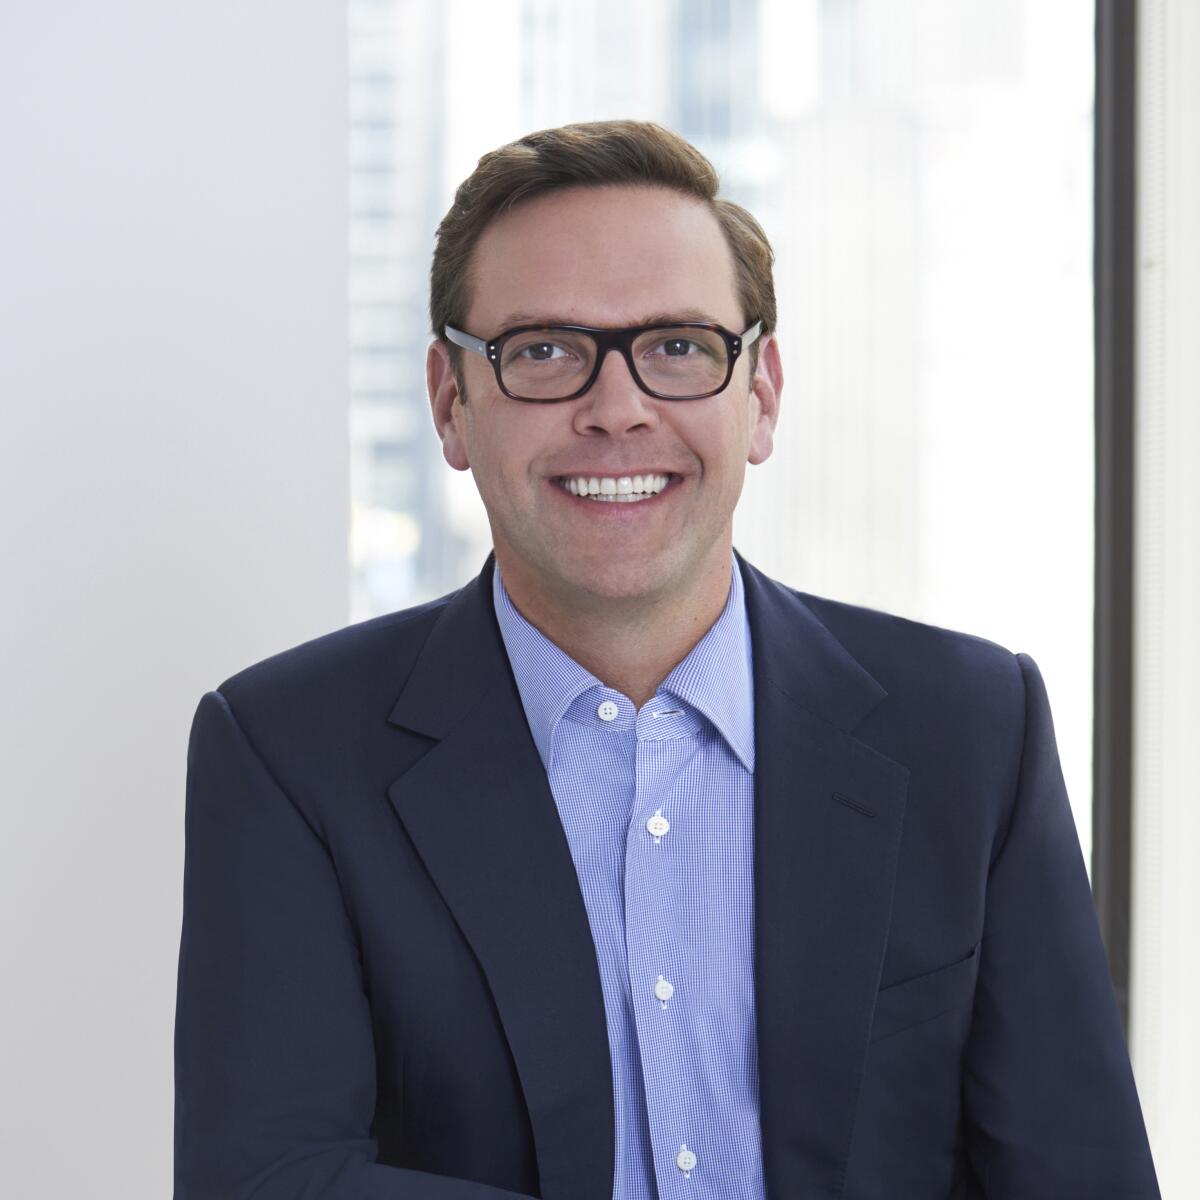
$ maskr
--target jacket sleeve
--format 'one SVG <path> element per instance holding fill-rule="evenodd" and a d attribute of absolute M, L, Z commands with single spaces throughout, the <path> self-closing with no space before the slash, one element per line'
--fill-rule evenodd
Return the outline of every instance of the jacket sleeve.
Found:
<path fill-rule="evenodd" d="M 252 749 L 222 693 L 204 694 L 193 718 L 188 748 L 182 926 L 175 1025 L 174 1200 L 403 1200 L 518 1200 L 515 1193 L 465 1180 L 380 1165 L 371 1131 L 375 1101 L 375 1061 L 372 1028 L 357 945 L 328 848 Z"/>
<path fill-rule="evenodd" d="M 1046 688 L 1034 659 L 1017 654 L 1025 691 L 1024 735 L 1015 800 L 988 876 L 984 927 L 973 1020 L 963 1062 L 963 1100 L 968 1154 L 989 1200 L 1159 1200 L 1160 1195 L 1086 869 L 1060 765 Z"/>

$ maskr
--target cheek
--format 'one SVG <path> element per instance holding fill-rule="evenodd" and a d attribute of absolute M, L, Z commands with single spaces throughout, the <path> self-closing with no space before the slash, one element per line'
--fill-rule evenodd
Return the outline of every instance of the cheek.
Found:
<path fill-rule="evenodd" d="M 747 445 L 747 431 L 745 414 L 741 408 L 722 408 L 703 422 L 696 422 L 692 427 L 687 442 L 702 464 L 704 473 L 710 476 L 726 476 L 735 471 L 745 460 Z"/>
<path fill-rule="evenodd" d="M 539 468 L 539 463 L 545 461 L 553 448 L 564 444 L 562 436 L 556 441 L 545 420 L 532 419 L 543 414 L 526 414 L 507 408 L 492 411 L 474 420 L 471 434 L 472 464 L 485 489 L 493 495 L 503 497 L 510 504 L 528 505 L 530 489 L 542 485 L 545 471 Z"/>

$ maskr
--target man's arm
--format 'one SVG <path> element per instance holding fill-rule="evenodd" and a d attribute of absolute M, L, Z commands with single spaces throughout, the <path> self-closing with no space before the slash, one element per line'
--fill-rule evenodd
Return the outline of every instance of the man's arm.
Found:
<path fill-rule="evenodd" d="M 973 1023 L 964 1058 L 964 1097 L 968 1152 L 989 1200 L 1159 1200 L 1160 1195 L 1085 866 L 1061 770 L 1046 689 L 1035 661 L 1026 654 L 1017 654 L 1025 685 L 1024 741 L 1017 790 L 1003 842 L 990 870 Z"/>
<path fill-rule="evenodd" d="M 369 1008 L 362 987 L 358 950 L 328 849 L 250 746 L 222 694 L 210 691 L 201 699 L 192 724 L 188 750 L 183 913 L 175 1033 L 175 1200 L 293 1200 L 301 1194 L 309 1200 L 517 1200 L 519 1194 L 460 1179 L 380 1165 L 369 1130 L 374 1113 L 376 1066 Z"/>

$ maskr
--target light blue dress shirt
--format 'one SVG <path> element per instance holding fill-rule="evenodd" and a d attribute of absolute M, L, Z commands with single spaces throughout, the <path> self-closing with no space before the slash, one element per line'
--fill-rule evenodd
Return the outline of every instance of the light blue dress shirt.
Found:
<path fill-rule="evenodd" d="M 494 607 L 530 728 L 566 833 L 590 923 L 601 979 L 613 1073 L 616 1155 L 613 1200 L 763 1200 L 754 989 L 753 818 L 754 722 L 750 632 L 738 562 L 732 557 L 730 590 L 720 617 L 637 712 L 627 696 L 605 685 L 531 625 L 513 604 L 496 565 L 493 582 Z"/>

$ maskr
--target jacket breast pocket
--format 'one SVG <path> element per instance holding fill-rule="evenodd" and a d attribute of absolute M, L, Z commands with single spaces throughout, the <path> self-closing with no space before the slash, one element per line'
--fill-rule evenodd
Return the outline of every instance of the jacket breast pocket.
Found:
<path fill-rule="evenodd" d="M 965 957 L 933 971 L 888 986 L 878 991 L 870 1040 L 874 1042 L 968 1004 L 973 996 L 978 967 L 980 943 L 976 943 Z"/>

